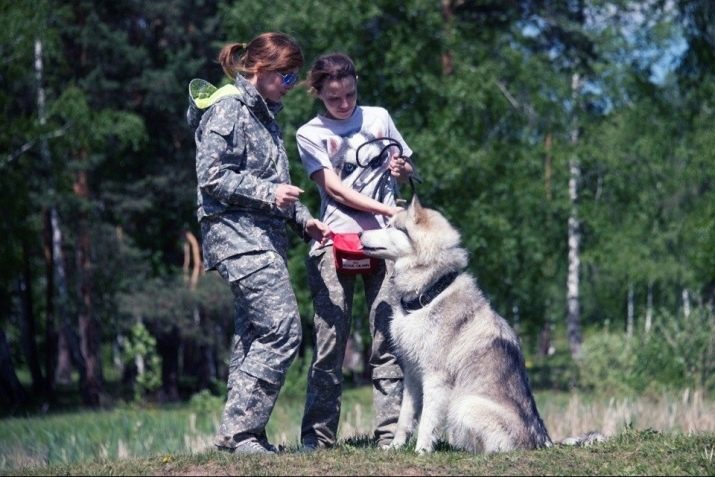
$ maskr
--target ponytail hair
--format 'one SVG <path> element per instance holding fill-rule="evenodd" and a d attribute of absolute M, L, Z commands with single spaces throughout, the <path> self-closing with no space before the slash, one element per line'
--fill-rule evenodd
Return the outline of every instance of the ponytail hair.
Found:
<path fill-rule="evenodd" d="M 304 65 L 304 59 L 302 51 L 296 40 L 287 34 L 276 32 L 267 32 L 259 35 L 247 43 L 229 43 L 223 46 L 218 55 L 218 61 L 226 75 L 234 80 L 239 73 L 249 78 L 262 71 L 287 71 L 299 69 Z"/>

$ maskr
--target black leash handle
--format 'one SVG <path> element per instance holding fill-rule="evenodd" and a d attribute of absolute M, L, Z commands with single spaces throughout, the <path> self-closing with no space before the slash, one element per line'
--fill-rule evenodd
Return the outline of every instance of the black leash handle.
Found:
<path fill-rule="evenodd" d="M 402 145 L 394 139 L 387 137 L 378 137 L 365 142 L 358 147 L 355 154 L 356 162 L 359 167 L 365 168 L 369 166 L 371 167 L 375 167 L 377 163 L 386 151 L 391 147 L 397 147 L 399 152 L 399 157 L 404 157 Z M 360 160 L 359 151 L 365 146 L 379 141 L 387 141 L 387 144 L 380 150 L 379 154 L 371 158 L 364 164 Z"/>
<path fill-rule="evenodd" d="M 391 147 L 397 147 L 399 153 L 399 157 L 403 158 L 411 163 L 413 170 L 408 179 L 413 197 L 416 192 L 415 182 L 421 183 L 422 181 L 417 174 L 414 166 L 409 158 L 405 157 L 402 145 L 399 142 L 392 138 L 386 137 L 379 137 L 367 141 L 360 145 L 356 150 L 355 157 L 357 165 L 362 168 L 371 167 L 376 167 L 387 150 Z M 359 153 L 362 147 L 379 141 L 386 141 L 387 143 L 380 151 L 377 155 L 371 158 L 364 164 L 360 161 Z M 396 204 L 400 207 L 406 207 L 406 200 L 401 198 L 396 198 Z M 389 175 L 389 170 L 384 173 Z"/>

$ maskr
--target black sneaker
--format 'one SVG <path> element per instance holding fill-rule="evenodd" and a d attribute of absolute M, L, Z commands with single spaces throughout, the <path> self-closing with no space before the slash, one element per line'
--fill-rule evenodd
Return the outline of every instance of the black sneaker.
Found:
<path fill-rule="evenodd" d="M 280 452 L 280 448 L 275 446 L 269 442 L 265 433 L 266 432 L 264 432 L 257 436 L 257 438 L 258 442 L 267 450 L 272 453 L 276 453 Z"/>
<path fill-rule="evenodd" d="M 320 446 L 316 440 L 312 439 L 304 439 L 301 446 L 298 450 L 299 453 L 313 453 L 320 450 L 325 447 Z"/>

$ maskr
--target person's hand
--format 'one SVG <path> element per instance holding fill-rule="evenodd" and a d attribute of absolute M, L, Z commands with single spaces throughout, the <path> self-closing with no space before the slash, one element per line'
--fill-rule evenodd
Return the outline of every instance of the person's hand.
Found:
<path fill-rule="evenodd" d="M 398 181 L 402 182 L 407 180 L 412 170 L 411 166 L 404 156 L 400 156 L 399 154 L 394 154 L 390 159 L 388 167 L 392 176 L 396 178 Z"/>
<path fill-rule="evenodd" d="M 329 239 L 332 234 L 328 226 L 319 220 L 312 218 L 307 221 L 305 226 L 305 230 L 314 240 L 318 242 L 322 245 Z"/>
<path fill-rule="evenodd" d="M 381 214 L 386 216 L 387 217 L 391 217 L 393 216 L 404 209 L 400 207 L 392 207 L 388 206 L 387 210 Z"/>
<path fill-rule="evenodd" d="M 275 194 L 275 203 L 278 208 L 284 209 L 298 201 L 300 194 L 304 192 L 303 190 L 296 186 L 289 184 L 281 184 L 277 186 Z"/>
<path fill-rule="evenodd" d="M 374 212 L 389 218 L 390 218 L 404 209 L 398 206 L 392 206 L 380 203 L 378 209 Z"/>

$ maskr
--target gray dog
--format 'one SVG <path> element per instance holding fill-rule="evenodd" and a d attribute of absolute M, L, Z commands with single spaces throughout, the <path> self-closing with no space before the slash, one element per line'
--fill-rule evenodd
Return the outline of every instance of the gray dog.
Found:
<path fill-rule="evenodd" d="M 422 207 L 416 195 L 407 209 L 395 215 L 387 228 L 364 232 L 361 237 L 364 252 L 370 256 L 394 261 L 394 314 L 391 324 L 391 335 L 405 372 L 405 391 L 396 433 L 391 447 L 402 447 L 418 423 L 416 447 L 418 453 L 432 452 L 441 431 L 451 446 L 473 452 L 492 452 L 549 447 L 552 442 L 537 409 L 529 384 L 517 336 L 505 320 L 494 311 L 478 287 L 472 275 L 465 271 L 468 261 L 467 253 L 461 246 L 459 233 L 439 212 Z"/>

